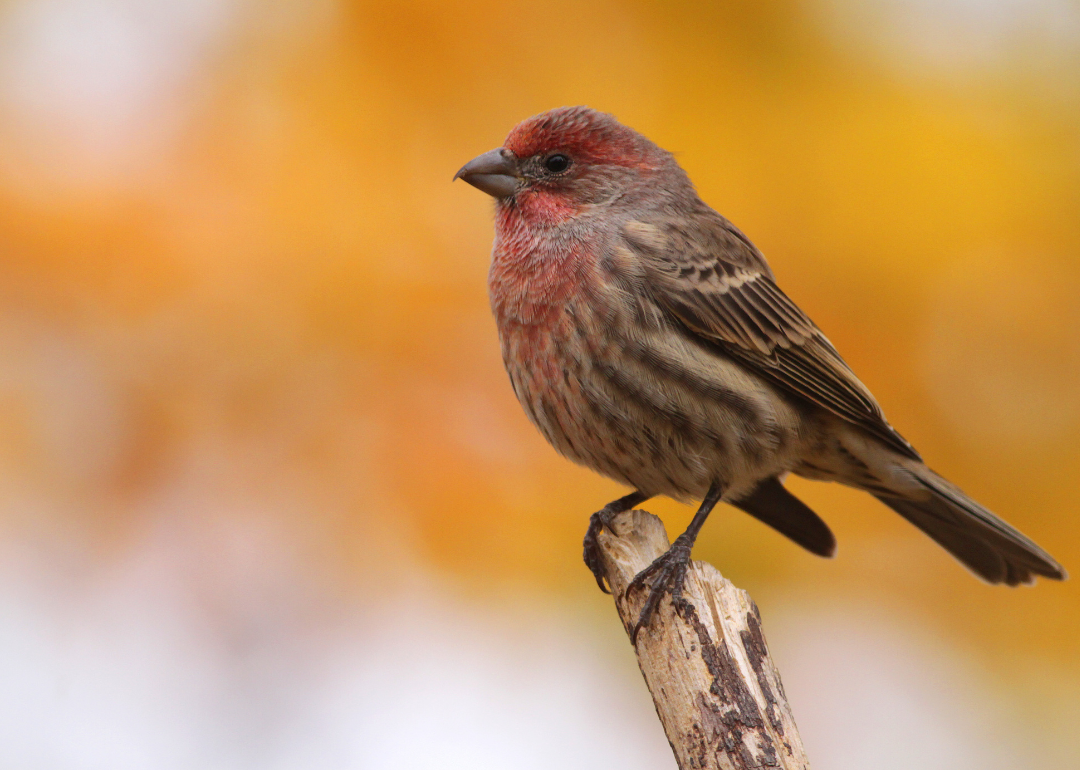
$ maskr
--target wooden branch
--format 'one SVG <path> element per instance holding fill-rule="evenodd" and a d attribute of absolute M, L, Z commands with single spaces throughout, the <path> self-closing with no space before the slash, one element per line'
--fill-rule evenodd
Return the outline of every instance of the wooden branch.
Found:
<path fill-rule="evenodd" d="M 639 665 L 681 770 L 742 770 L 765 768 L 808 770 L 808 764 L 781 682 L 765 643 L 757 607 L 746 592 L 735 587 L 708 563 L 692 562 L 678 608 L 665 598 L 649 626 L 639 633 L 636 651 Z M 614 522 L 615 535 L 604 530 L 599 539 L 605 567 L 623 626 L 630 635 L 648 592 L 641 590 L 626 598 L 625 589 L 634 576 L 668 548 L 669 542 L 663 524 L 652 514 L 637 509 L 620 515 Z"/>

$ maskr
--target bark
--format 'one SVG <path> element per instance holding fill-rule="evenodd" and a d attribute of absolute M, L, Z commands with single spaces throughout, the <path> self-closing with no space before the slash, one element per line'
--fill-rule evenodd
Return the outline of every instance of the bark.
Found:
<path fill-rule="evenodd" d="M 694 561 L 687 576 L 682 603 L 665 598 L 649 626 L 639 632 L 636 651 L 638 662 L 680 769 L 746 770 L 750 768 L 780 768 L 784 770 L 809 770 L 807 760 L 777 671 L 768 652 L 757 607 L 746 592 L 735 587 L 710 565 Z M 647 591 L 642 590 L 625 597 L 626 588 L 633 577 L 667 549 L 669 542 L 663 524 L 652 514 L 634 509 L 614 519 L 615 534 L 605 531 L 599 537 L 605 567 L 622 623 L 629 634 L 636 622 Z"/>

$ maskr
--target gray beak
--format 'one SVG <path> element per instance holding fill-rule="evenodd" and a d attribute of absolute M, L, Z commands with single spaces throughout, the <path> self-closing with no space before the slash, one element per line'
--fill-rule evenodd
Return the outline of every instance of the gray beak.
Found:
<path fill-rule="evenodd" d="M 512 196 L 517 190 L 519 179 L 517 160 L 510 152 L 502 148 L 497 148 L 481 155 L 470 161 L 455 174 L 454 179 L 460 178 L 471 185 L 496 198 L 504 198 Z"/>

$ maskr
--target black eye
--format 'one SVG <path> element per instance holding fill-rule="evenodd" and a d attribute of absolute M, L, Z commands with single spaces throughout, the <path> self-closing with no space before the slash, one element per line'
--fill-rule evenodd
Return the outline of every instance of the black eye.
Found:
<path fill-rule="evenodd" d="M 560 154 L 555 154 L 548 157 L 544 162 L 544 167 L 549 171 L 553 173 L 560 173 L 566 170 L 570 165 L 571 161 L 567 156 Z"/>

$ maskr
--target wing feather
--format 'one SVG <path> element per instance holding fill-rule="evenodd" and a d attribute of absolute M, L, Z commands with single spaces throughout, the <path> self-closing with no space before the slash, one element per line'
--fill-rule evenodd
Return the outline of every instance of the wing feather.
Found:
<path fill-rule="evenodd" d="M 778 288 L 763 257 L 744 235 L 711 209 L 698 212 L 695 228 L 688 228 L 683 216 L 677 221 L 660 217 L 630 222 L 621 231 L 625 246 L 642 260 L 647 287 L 659 305 L 686 328 L 785 390 L 867 430 L 904 455 L 919 460 L 919 454 L 889 425 L 876 401 L 813 322 Z"/>

